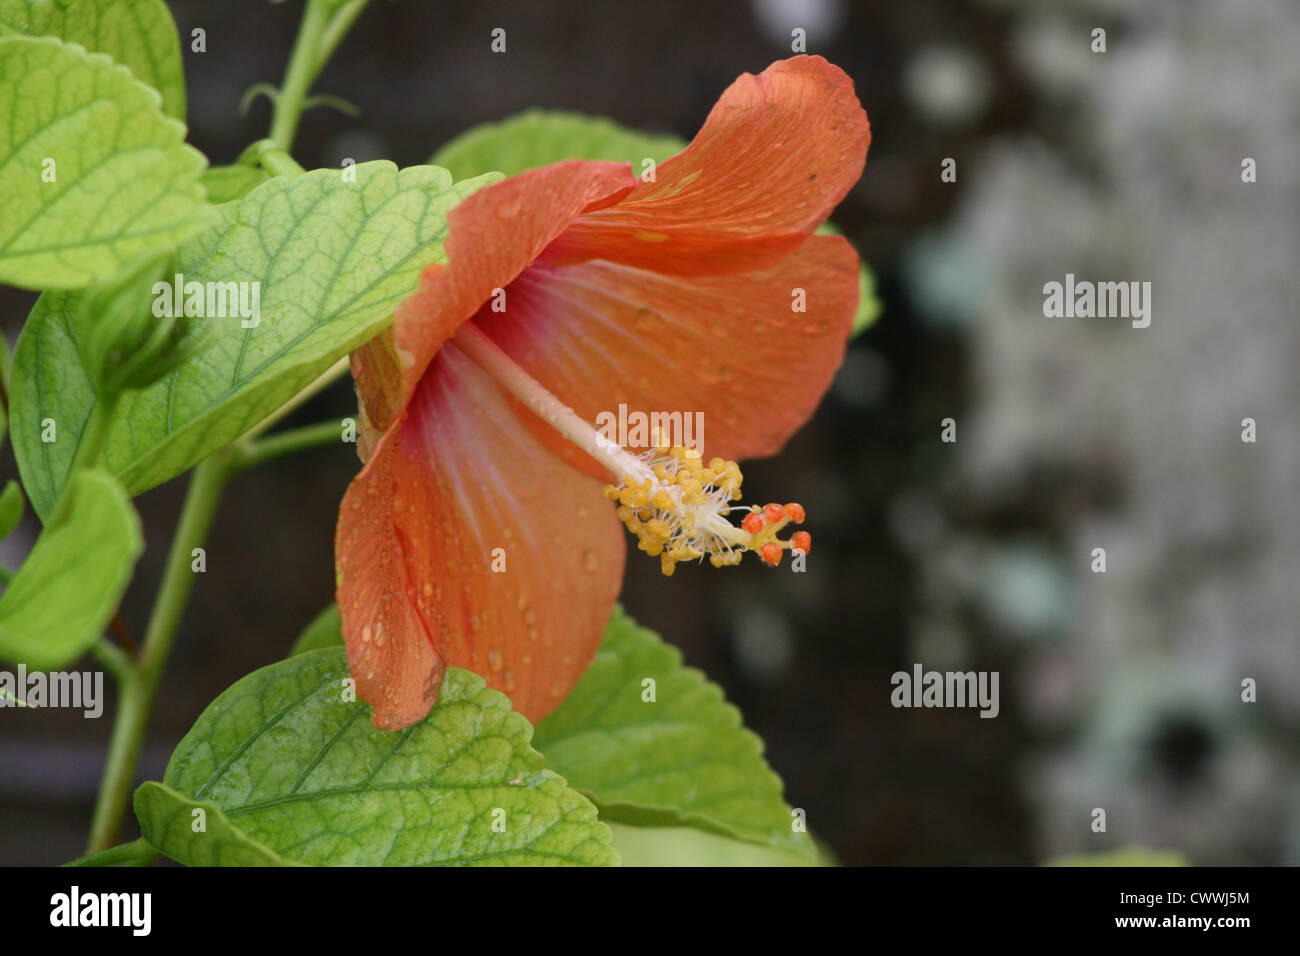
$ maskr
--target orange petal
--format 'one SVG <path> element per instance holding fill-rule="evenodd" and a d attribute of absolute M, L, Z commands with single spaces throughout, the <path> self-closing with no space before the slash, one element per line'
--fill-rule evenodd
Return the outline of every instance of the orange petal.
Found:
<path fill-rule="evenodd" d="M 846 73 L 818 56 L 800 56 L 777 62 L 757 76 L 744 74 L 724 93 L 690 147 L 657 167 L 655 183 L 642 183 L 614 206 L 582 215 L 544 254 L 545 261 L 559 264 L 601 259 L 682 275 L 750 271 L 770 264 L 798 247 L 800 236 L 822 223 L 860 177 L 870 139 L 869 123 Z"/>
<path fill-rule="evenodd" d="M 432 358 L 453 332 L 498 290 L 505 287 L 583 211 L 612 203 L 631 189 L 634 181 L 628 164 L 572 161 L 526 172 L 474 192 L 449 213 L 447 238 L 444 247 L 448 262 L 428 265 L 421 276 L 420 288 L 397 308 L 395 326 L 352 354 L 352 366 L 371 435 L 385 430 L 405 407 Z"/>
<path fill-rule="evenodd" d="M 384 437 L 344 497 L 337 534 L 338 598 L 349 661 L 360 698 L 374 705 L 373 723 L 384 729 L 398 729 L 421 719 L 435 701 L 445 664 L 472 669 L 510 697 L 516 709 L 535 722 L 553 710 L 576 683 L 597 650 L 621 583 L 625 550 L 621 528 L 595 482 L 568 467 L 528 433 L 490 379 L 450 343 L 435 358 L 410 403 L 407 417 Z"/>
<path fill-rule="evenodd" d="M 858 296 L 858 258 L 849 244 L 839 237 L 813 236 L 794 255 L 767 269 L 743 275 L 680 278 L 601 261 L 552 268 L 536 265 L 510 286 L 507 313 L 479 312 L 474 321 L 540 383 L 594 425 L 601 412 L 617 413 L 620 402 L 631 412 L 703 413 L 705 453 L 739 459 L 775 454 L 813 412 L 842 360 Z M 533 418 L 530 425 L 560 452 L 566 444 Z M 806 312 L 793 311 L 802 289 Z"/>

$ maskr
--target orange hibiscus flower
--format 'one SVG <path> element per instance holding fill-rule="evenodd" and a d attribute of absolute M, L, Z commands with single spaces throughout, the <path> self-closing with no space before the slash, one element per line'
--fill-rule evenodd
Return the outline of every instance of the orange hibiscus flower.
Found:
<path fill-rule="evenodd" d="M 473 669 L 535 722 L 559 705 L 593 658 L 620 587 L 625 551 L 620 519 L 669 573 L 680 560 L 709 557 L 715 566 L 735 563 L 748 549 L 775 565 L 785 549 L 810 547 L 806 531 L 782 541 L 776 532 L 805 516 L 798 504 L 749 510 L 738 527 L 728 519 L 742 479 L 733 459 L 775 454 L 814 410 L 842 359 L 859 293 L 857 255 L 841 238 L 811 235 L 859 178 L 870 139 L 868 122 L 846 74 L 819 57 L 800 56 L 740 78 L 725 92 L 690 147 L 658 166 L 653 182 L 638 181 L 628 164 L 571 161 L 524 173 L 476 191 L 450 213 L 445 263 L 428 266 L 418 291 L 398 308 L 394 327 L 354 354 L 352 365 L 362 408 L 362 469 L 345 494 L 336 531 L 337 595 L 351 672 L 378 728 L 399 729 L 422 719 L 435 702 L 446 665 Z M 608 442 L 591 423 L 617 407 L 702 415 L 709 426 L 711 460 L 688 448 L 630 450 Z"/>

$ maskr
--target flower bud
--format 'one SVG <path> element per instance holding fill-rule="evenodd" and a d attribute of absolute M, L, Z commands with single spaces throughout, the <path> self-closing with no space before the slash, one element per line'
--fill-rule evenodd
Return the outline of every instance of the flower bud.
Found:
<path fill-rule="evenodd" d="M 82 358 L 91 377 L 102 394 L 147 387 L 170 371 L 192 353 L 195 343 L 191 334 L 191 320 L 182 315 L 170 315 L 171 309 L 155 310 L 155 285 L 169 282 L 173 269 L 173 254 L 169 253 L 138 258 L 116 277 L 88 288 L 81 300 L 82 323 L 87 332 L 82 345 Z"/>

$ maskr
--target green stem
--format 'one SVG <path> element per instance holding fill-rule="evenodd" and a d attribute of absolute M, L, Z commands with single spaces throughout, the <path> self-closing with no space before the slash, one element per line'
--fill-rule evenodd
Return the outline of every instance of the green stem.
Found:
<path fill-rule="evenodd" d="M 370 0 L 350 0 L 336 12 L 324 31 L 318 49 L 318 73 L 333 55 L 338 46 L 357 18 L 365 8 Z"/>
<path fill-rule="evenodd" d="M 313 397 L 347 374 L 350 367 L 350 359 L 345 355 L 278 409 L 247 432 L 244 437 L 245 442 L 251 441 L 267 431 Z"/>
<path fill-rule="evenodd" d="M 319 71 L 316 59 L 316 52 L 327 17 L 327 12 L 320 0 L 308 0 L 291 55 L 284 79 L 274 105 L 270 138 L 286 152 L 291 151 L 307 93 Z"/>
<path fill-rule="evenodd" d="M 129 655 L 121 648 L 102 638 L 96 644 L 91 646 L 90 652 L 100 663 L 121 685 L 130 679 L 134 664 Z"/>
<path fill-rule="evenodd" d="M 108 437 L 120 396 L 120 392 L 113 391 L 106 393 L 101 393 L 92 410 L 77 447 L 69 474 L 79 468 L 92 467 L 98 460 Z"/>
<path fill-rule="evenodd" d="M 69 492 L 73 477 L 78 469 L 93 467 L 98 461 L 113 423 L 113 417 L 120 398 L 120 392 L 110 391 L 100 394 L 81 433 L 65 483 L 47 526 L 56 524 L 64 517 L 70 500 Z"/>
<path fill-rule="evenodd" d="M 105 849 L 62 864 L 66 867 L 96 867 L 118 865 L 140 866 L 149 864 L 161 854 L 142 837 L 134 841 Z"/>
<path fill-rule="evenodd" d="M 127 672 L 119 687 L 120 699 L 93 819 L 88 850 L 93 852 L 105 849 L 117 841 L 132 791 L 135 772 L 157 689 L 194 583 L 195 574 L 191 569 L 192 549 L 203 546 L 213 522 L 224 487 L 231 473 L 228 452 L 222 451 L 204 461 L 194 470 L 137 664 Z"/>
<path fill-rule="evenodd" d="M 243 470 L 258 466 L 272 459 L 311 448 L 341 442 L 342 428 L 339 422 L 327 421 L 282 432 L 238 446 L 231 463 L 232 469 Z"/>
<path fill-rule="evenodd" d="M 278 146 L 287 152 L 291 151 L 310 87 L 353 23 L 365 7 L 368 0 L 351 0 L 331 12 L 330 7 L 338 0 L 309 0 L 307 4 L 282 85 L 275 100 L 270 137 Z"/>
<path fill-rule="evenodd" d="M 304 174 L 304 168 L 286 152 L 277 146 L 273 145 L 261 152 L 258 158 L 259 162 L 265 170 L 273 176 L 282 176 L 295 177 Z"/>

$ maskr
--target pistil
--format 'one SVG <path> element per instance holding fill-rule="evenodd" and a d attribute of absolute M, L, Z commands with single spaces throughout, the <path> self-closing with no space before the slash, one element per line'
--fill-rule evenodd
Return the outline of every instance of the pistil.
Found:
<path fill-rule="evenodd" d="M 607 440 L 599 431 L 537 382 L 471 321 L 459 327 L 453 342 L 506 392 L 610 472 L 618 483 L 605 486 L 604 497 L 619 504 L 615 514 L 638 539 L 641 551 L 660 558 L 663 574 L 671 575 L 679 561 L 709 558 L 714 567 L 736 565 L 745 551 L 756 551 L 764 562 L 775 567 L 786 549 L 807 554 L 812 543 L 809 533 L 800 531 L 784 541 L 777 534 L 790 523 L 802 523 L 806 515 L 801 505 L 731 506 L 739 497 L 743 478 L 737 463 L 714 457 L 706 465 L 699 450 L 671 445 L 657 432 L 652 449 L 639 455 Z M 746 513 L 739 528 L 729 520 L 729 514 L 739 511 Z"/>

